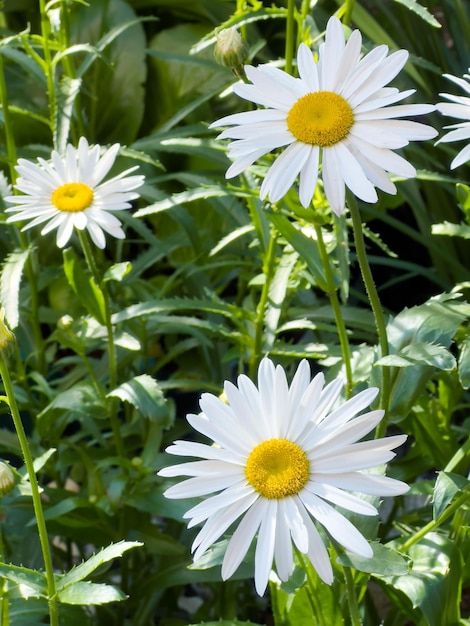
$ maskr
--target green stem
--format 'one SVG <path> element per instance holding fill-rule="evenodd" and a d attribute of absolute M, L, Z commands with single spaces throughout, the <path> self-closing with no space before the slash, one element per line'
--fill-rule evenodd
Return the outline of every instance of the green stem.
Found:
<path fill-rule="evenodd" d="M 0 53 L 0 96 L 4 121 L 4 127 L 8 164 L 10 175 L 10 179 L 13 186 L 15 184 L 17 175 L 15 167 L 17 160 L 15 143 L 12 131 L 12 126 L 10 114 L 8 98 L 5 79 L 3 61 L 3 55 Z"/>
<path fill-rule="evenodd" d="M 350 24 L 355 3 L 355 0 L 346 0 L 345 5 L 345 11 L 343 16 L 343 20 L 342 20 L 345 25 L 349 26 Z"/>
<path fill-rule="evenodd" d="M 356 252 L 363 280 L 374 316 L 378 335 L 381 357 L 389 355 L 389 348 L 385 320 L 381 304 L 372 274 L 367 256 L 366 248 L 363 234 L 361 218 L 358 206 L 354 196 L 348 193 L 348 204 L 352 220 L 353 230 Z M 380 404 L 383 409 L 387 411 L 390 399 L 390 369 L 386 366 L 381 368 L 381 379 Z M 384 418 L 377 428 L 376 437 L 383 436 L 386 428 L 386 420 Z"/>
<path fill-rule="evenodd" d="M 294 21 L 295 9 L 295 0 L 288 0 L 287 12 L 286 29 L 285 56 L 285 70 L 288 74 L 292 74 L 293 65 L 294 43 L 294 27 L 295 19 Z"/>
<path fill-rule="evenodd" d="M 352 626 L 361 626 L 362 622 L 359 611 L 357 601 L 355 590 L 355 586 L 351 570 L 348 566 L 344 566 L 343 569 L 345 577 L 346 583 L 348 602 L 349 610 L 351 621 Z"/>
<path fill-rule="evenodd" d="M 0 355 L 0 372 L 17 436 L 23 456 L 30 484 L 35 515 L 46 574 L 50 622 L 50 626 L 58 626 L 58 614 L 55 581 L 52 559 L 39 488 L 32 458 L 28 442 L 17 405 L 7 363 Z"/>
<path fill-rule="evenodd" d="M 254 344 L 249 367 L 250 376 L 253 378 L 255 375 L 258 362 L 261 356 L 264 330 L 265 314 L 272 278 L 274 274 L 277 244 L 277 234 L 274 228 L 271 226 L 268 248 L 264 259 L 263 270 L 265 278 L 257 310 L 255 325 L 255 333 Z"/>
<path fill-rule="evenodd" d="M 308 600 L 312 614 L 316 621 L 314 622 L 319 626 L 326 626 L 324 619 L 322 607 L 318 600 L 318 590 L 314 581 L 314 570 L 308 558 L 295 547 L 295 551 L 300 564 L 307 577 L 306 587 Z"/>
<path fill-rule="evenodd" d="M 464 492 L 451 504 L 444 511 L 436 520 L 432 520 L 413 535 L 402 545 L 399 548 L 400 552 L 405 553 L 410 547 L 416 543 L 428 533 L 437 528 L 456 512 L 465 502 L 469 500 L 470 496 L 470 492 Z"/>
<path fill-rule="evenodd" d="M 109 387 L 110 391 L 115 390 L 117 383 L 117 363 L 113 327 L 111 319 L 111 311 L 109 295 L 106 283 L 102 279 L 95 261 L 91 246 L 87 236 L 84 231 L 76 229 L 77 231 L 87 264 L 93 277 L 103 296 L 105 325 L 107 330 L 108 348 L 109 376 Z M 117 404 L 115 398 L 109 398 L 109 411 L 110 421 L 117 453 L 121 458 L 125 457 L 119 422 L 117 416 Z"/>
<path fill-rule="evenodd" d="M 321 226 L 314 222 L 314 224 L 320 257 L 324 270 L 328 289 L 327 294 L 330 299 L 335 318 L 346 375 L 346 393 L 348 398 L 351 395 L 353 386 L 353 376 L 352 372 L 350 351 L 348 337 L 341 310 L 329 257 L 324 240 Z"/>
<path fill-rule="evenodd" d="M 54 68 L 51 55 L 49 38 L 51 30 L 49 21 L 46 10 L 45 0 L 39 0 L 39 5 L 41 17 L 41 33 L 43 41 L 43 50 L 45 64 L 44 69 L 46 76 L 48 98 L 49 98 L 50 123 L 53 136 L 54 145 L 56 148 L 57 140 L 56 134 L 57 120 L 57 100 L 54 76 Z"/>

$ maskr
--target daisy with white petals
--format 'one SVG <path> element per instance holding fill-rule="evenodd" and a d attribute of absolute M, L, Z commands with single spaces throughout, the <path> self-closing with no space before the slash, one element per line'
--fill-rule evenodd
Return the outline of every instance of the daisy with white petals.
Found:
<path fill-rule="evenodd" d="M 334 539 L 348 550 L 364 557 L 372 557 L 371 546 L 350 521 L 331 505 L 365 515 L 377 515 L 376 507 L 349 491 L 381 496 L 394 496 L 408 491 L 407 484 L 384 476 L 360 471 L 389 462 L 395 455 L 392 450 L 406 441 L 404 435 L 356 443 L 379 423 L 384 411 L 376 410 L 357 416 L 376 397 L 377 389 L 367 389 L 333 410 L 343 385 L 338 378 L 325 387 L 322 373 L 311 380 L 308 361 L 301 361 L 289 388 L 283 368 L 264 358 L 259 366 L 258 389 L 245 374 L 238 377 L 238 387 L 226 381 L 225 388 L 228 405 L 211 394 L 203 394 L 200 401 L 202 414 L 186 417 L 192 427 L 213 441 L 215 445 L 178 441 L 167 449 L 167 453 L 204 459 L 163 468 L 158 474 L 165 477 L 186 476 L 192 477 L 164 491 L 167 498 L 208 497 L 185 513 L 189 527 L 205 522 L 192 545 L 195 561 L 241 517 L 227 546 L 222 565 L 222 579 L 227 579 L 234 573 L 244 558 L 256 534 L 255 585 L 260 596 L 264 593 L 274 561 L 279 578 L 286 582 L 294 568 L 292 545 L 308 557 L 323 581 L 332 584 L 333 572 L 327 551 L 316 525 L 321 524 Z"/>
<path fill-rule="evenodd" d="M 299 196 L 302 206 L 308 207 L 315 192 L 320 166 L 325 193 L 332 210 L 339 215 L 345 207 L 345 185 L 360 199 L 372 203 L 377 201 L 376 187 L 393 195 L 397 191 L 387 172 L 409 179 L 417 174 L 411 163 L 392 151 L 407 146 L 410 140 L 429 140 L 438 134 L 433 128 L 413 121 L 404 121 L 396 118 L 426 114 L 434 110 L 434 106 L 424 104 L 394 105 L 412 94 L 414 90 L 401 91 L 386 86 L 402 69 L 408 58 L 408 52 L 401 50 L 388 55 L 388 46 L 380 45 L 361 58 L 362 37 L 358 30 L 353 31 L 346 44 L 341 22 L 333 16 L 327 24 L 325 42 L 320 46 L 318 64 L 314 60 L 312 52 L 304 43 L 299 46 L 297 57 L 298 79 L 271 65 L 245 66 L 246 74 L 252 84 L 236 84 L 233 89 L 238 96 L 267 108 L 227 116 L 213 123 L 212 127 L 232 126 L 220 133 L 219 138 L 235 139 L 229 146 L 228 155 L 235 161 L 226 173 L 227 179 L 238 175 L 262 156 L 275 149 L 287 146 L 270 168 L 261 186 L 260 196 L 274 202 L 284 197 L 300 173 Z"/>
<path fill-rule="evenodd" d="M 462 79 L 448 74 L 443 75 L 456 84 L 464 90 L 467 95 L 463 96 L 457 96 L 445 93 L 438 94 L 452 102 L 448 103 L 439 103 L 435 106 L 439 112 L 446 116 L 467 120 L 444 128 L 452 130 L 439 139 L 438 143 L 444 143 L 456 141 L 466 141 L 470 140 L 470 75 L 465 73 Z M 451 163 L 450 168 L 453 169 L 465 163 L 470 160 L 470 143 L 467 143 L 456 156 Z"/>
<path fill-rule="evenodd" d="M 115 143 L 100 156 L 100 145 L 89 146 L 88 142 L 83 136 L 79 141 L 77 150 L 69 143 L 63 157 L 57 151 L 53 151 L 50 162 L 38 157 L 38 163 L 33 163 L 25 159 L 19 159 L 16 169 L 19 175 L 15 186 L 23 195 L 10 196 L 4 200 L 17 206 L 7 208 L 6 212 L 15 214 L 8 217 L 7 222 L 29 221 L 23 231 L 46 222 L 41 232 L 42 236 L 57 228 L 57 245 L 60 249 L 65 246 L 71 237 L 74 227 L 80 230 L 87 229 L 94 244 L 100 248 L 104 248 L 106 244 L 104 232 L 121 239 L 125 237 L 120 220 L 110 212 L 131 208 L 130 201 L 140 197 L 134 190 L 143 185 L 144 177 L 140 175 L 128 176 L 139 167 L 133 167 L 106 181 L 102 182 L 114 164 L 120 145 Z"/>

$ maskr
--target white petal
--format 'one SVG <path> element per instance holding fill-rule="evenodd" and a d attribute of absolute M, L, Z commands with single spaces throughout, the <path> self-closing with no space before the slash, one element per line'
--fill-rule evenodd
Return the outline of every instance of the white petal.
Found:
<path fill-rule="evenodd" d="M 317 146 L 312 146 L 311 150 L 305 163 L 300 172 L 299 191 L 299 198 L 302 204 L 305 208 L 309 207 L 316 188 L 318 179 L 319 159 L 320 151 Z"/>
<path fill-rule="evenodd" d="M 344 142 L 335 145 L 330 149 L 335 151 L 336 157 L 340 167 L 341 175 L 347 187 L 359 198 L 366 202 L 374 203 L 377 202 L 378 198 L 375 188 L 365 175 L 360 165 L 348 148 Z"/>
<path fill-rule="evenodd" d="M 272 568 L 274 552 L 274 544 L 276 535 L 277 513 L 278 500 L 268 500 L 265 515 L 263 516 L 259 530 L 255 553 L 255 589 L 261 597 L 266 589 L 270 572 Z"/>
<path fill-rule="evenodd" d="M 338 216 L 343 213 L 345 205 L 345 185 L 341 173 L 340 167 L 337 161 L 335 153 L 332 149 L 324 149 L 323 153 L 322 172 L 325 194 L 332 210 Z"/>
<path fill-rule="evenodd" d="M 275 530 L 274 551 L 274 558 L 278 575 L 282 581 L 287 581 L 293 570 L 293 565 L 292 548 L 290 530 L 290 522 L 285 505 L 286 500 L 279 500 L 278 505 L 277 521 Z"/>
<path fill-rule="evenodd" d="M 404 482 L 384 476 L 370 473 L 349 472 L 334 474 L 321 473 L 321 482 L 343 489 L 360 492 L 368 495 L 381 496 L 393 496 L 400 495 L 409 491 L 409 486 Z"/>
<path fill-rule="evenodd" d="M 311 49 L 305 44 L 301 43 L 298 49 L 297 58 L 298 71 L 301 78 L 310 92 L 318 91 L 319 87 L 319 80 L 318 76 L 317 65 L 314 61 Z"/>
<path fill-rule="evenodd" d="M 306 490 L 328 501 L 341 507 L 356 513 L 369 516 L 378 514 L 377 509 L 370 503 L 344 491 L 335 487 L 322 483 L 314 481 L 310 481 L 306 487 Z"/>
<path fill-rule="evenodd" d="M 469 144 L 462 149 L 453 160 L 450 165 L 451 169 L 454 169 L 470 160 L 470 144 Z"/>
<path fill-rule="evenodd" d="M 266 516 L 268 505 L 267 500 L 260 498 L 247 511 L 245 515 L 234 532 L 228 544 L 223 561 L 221 574 L 223 580 L 228 579 L 237 569 L 245 556 L 258 529 L 262 520 Z"/>
<path fill-rule="evenodd" d="M 310 153 L 311 147 L 297 141 L 293 143 L 275 160 L 262 184 L 260 192 L 260 196 L 263 200 L 268 195 L 271 202 L 274 203 L 281 199 L 293 185 L 297 176 L 307 160 Z"/>
<path fill-rule="evenodd" d="M 364 557 L 369 558 L 373 556 L 373 551 L 369 544 L 366 540 L 350 521 L 325 502 L 313 494 L 303 491 L 301 498 L 308 511 L 318 522 L 322 524 L 331 536 L 346 549 L 354 553 Z"/>
<path fill-rule="evenodd" d="M 205 495 L 219 491 L 238 484 L 244 483 L 246 479 L 232 475 L 224 475 L 218 476 L 210 476 L 190 478 L 172 486 L 164 492 L 165 497 L 172 499 L 196 497 Z"/>
<path fill-rule="evenodd" d="M 333 572 L 330 559 L 327 551 L 318 531 L 312 521 L 300 499 L 296 497 L 298 501 L 298 510 L 303 520 L 303 523 L 308 533 L 308 539 L 309 545 L 307 555 L 322 581 L 329 585 L 333 583 Z"/>

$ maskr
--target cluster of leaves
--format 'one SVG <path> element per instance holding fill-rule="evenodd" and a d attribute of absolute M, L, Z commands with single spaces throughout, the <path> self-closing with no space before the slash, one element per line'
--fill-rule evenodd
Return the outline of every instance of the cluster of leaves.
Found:
<path fill-rule="evenodd" d="M 320 194 L 315 199 L 315 209 L 303 209 L 292 192 L 281 207 L 265 207 L 258 197 L 259 178 L 271 161 L 271 155 L 229 185 L 223 178 L 229 160 L 207 125 L 216 118 L 246 106 L 229 92 L 235 76 L 213 60 L 213 45 L 220 27 L 238 26 L 250 44 L 249 58 L 258 64 L 284 55 L 286 6 L 262 1 L 180 0 L 59 0 L 41 8 L 35 0 L 5 0 L 0 16 L 0 49 L 9 102 L 1 111 L 3 187 L 12 179 L 7 129 L 11 127 L 18 156 L 34 159 L 85 135 L 91 143 L 122 143 L 117 171 L 138 163 L 146 178 L 139 207 L 125 219 L 127 238 L 95 252 L 112 305 L 112 323 L 117 355 L 117 384 L 109 389 L 109 355 L 103 295 L 82 258 L 75 239 L 63 254 L 35 229 L 27 239 L 5 223 L 0 232 L 1 261 L 0 298 L 16 336 L 16 350 L 10 360 L 15 392 L 36 462 L 56 570 L 60 617 L 64 624 L 162 624 L 174 626 L 200 622 L 229 625 L 266 623 L 274 616 L 276 625 L 345 624 L 347 599 L 341 565 L 353 566 L 365 624 L 437 626 L 466 623 L 461 594 L 470 587 L 468 510 L 470 346 L 468 289 L 469 187 L 448 174 L 449 148 L 409 147 L 408 157 L 419 169 L 417 180 L 400 183 L 397 197 L 381 196 L 377 206 L 361 205 L 372 266 L 387 313 L 391 354 L 379 361 L 374 321 L 366 302 L 350 239 L 348 218 L 333 219 Z M 267 353 L 288 368 L 304 357 L 332 378 L 342 371 L 342 359 L 314 224 L 319 226 L 328 252 L 351 345 L 354 383 L 358 388 L 378 381 L 379 366 L 391 368 L 390 428 L 409 433 L 409 446 L 389 471 L 412 485 L 412 493 L 385 509 L 381 525 L 354 518 L 359 529 L 375 543 L 374 558 L 367 561 L 331 551 L 338 568 L 334 585 L 307 590 L 301 566 L 287 584 L 271 584 L 272 605 L 254 597 L 251 584 L 252 566 L 244 563 L 230 583 L 219 582 L 224 542 L 218 543 L 196 567 L 189 567 L 191 534 L 181 521 L 188 504 L 164 499 L 165 483 L 155 474 L 166 461 L 162 451 L 168 442 L 189 434 L 183 414 L 197 410 L 197 396 L 205 389 L 219 395 L 224 379 L 233 379 L 241 371 L 254 372 L 259 358 Z M 436 101 L 445 71 L 459 76 L 466 70 L 470 15 L 464 1 L 356 0 L 352 19 L 369 47 L 379 43 L 410 50 L 412 57 L 399 87 L 419 89 L 421 100 Z M 18 485 L 1 502 L 1 609 L 15 625 L 39 624 L 48 612 L 45 584 L 29 488 L 7 405 L 1 409 L 0 454 L 18 468 Z M 316 43 L 329 16 L 344 3 L 326 0 L 315 3 L 299 2 L 295 16 L 299 38 Z M 110 425 L 109 412 L 118 414 L 123 455 Z"/>

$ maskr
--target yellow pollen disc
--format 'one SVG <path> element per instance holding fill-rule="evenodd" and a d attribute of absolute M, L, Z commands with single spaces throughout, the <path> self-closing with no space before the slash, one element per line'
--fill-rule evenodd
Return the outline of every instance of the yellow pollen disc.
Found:
<path fill-rule="evenodd" d="M 93 190 L 90 187 L 83 183 L 66 183 L 55 189 L 52 195 L 51 202 L 58 210 L 66 212 L 79 212 L 84 210 L 92 204 L 94 196 Z"/>
<path fill-rule="evenodd" d="M 344 98 L 336 93 L 327 91 L 310 92 L 297 100 L 288 113 L 287 122 L 288 129 L 301 142 L 322 147 L 329 147 L 339 142 L 347 136 L 354 122 L 354 118 L 352 108 Z"/>
<path fill-rule="evenodd" d="M 304 451 L 296 444 L 286 439 L 270 439 L 259 444 L 252 450 L 246 462 L 245 473 L 249 484 L 262 496 L 268 499 L 280 499 L 297 494 L 301 491 L 309 479 L 310 463 Z"/>

